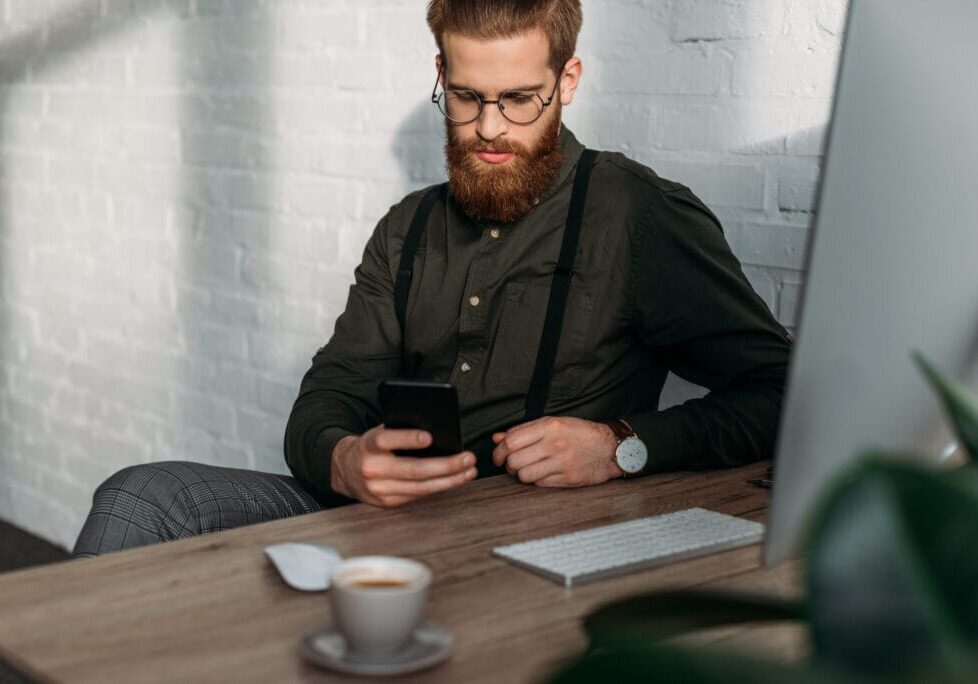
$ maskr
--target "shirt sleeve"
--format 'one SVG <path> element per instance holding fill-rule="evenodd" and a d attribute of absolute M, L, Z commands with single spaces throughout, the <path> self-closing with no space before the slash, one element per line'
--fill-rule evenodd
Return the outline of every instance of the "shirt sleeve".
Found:
<path fill-rule="evenodd" d="M 313 356 L 311 367 L 304 376 L 286 428 L 284 448 L 286 461 L 291 471 L 304 487 L 326 503 L 341 503 L 350 501 L 332 491 L 330 480 L 331 460 L 334 447 L 344 436 L 361 434 L 380 422 L 377 395 L 378 382 L 383 378 L 396 376 L 401 368 L 401 329 L 394 309 L 394 282 L 389 262 L 388 231 L 392 216 L 389 212 L 379 223 L 365 248 L 362 261 L 355 271 L 355 281 L 350 289 L 345 310 L 337 320 L 332 339 Z"/>
<path fill-rule="evenodd" d="M 624 417 L 649 448 L 648 472 L 686 468 L 733 466 L 771 457 L 773 452 L 790 349 L 790 338 L 749 284 L 724 237 L 718 219 L 685 187 L 663 193 L 647 213 L 636 239 L 633 268 L 634 324 L 642 344 L 676 375 L 709 389 L 708 395 L 669 409 Z"/>

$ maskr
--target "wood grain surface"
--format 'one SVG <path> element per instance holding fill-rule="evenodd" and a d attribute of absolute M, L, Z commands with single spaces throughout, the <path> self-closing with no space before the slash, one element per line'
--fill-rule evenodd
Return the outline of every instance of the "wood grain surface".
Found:
<path fill-rule="evenodd" d="M 426 562 L 435 573 L 428 616 L 451 630 L 457 641 L 449 662 L 399 681 L 438 682 L 527 682 L 544 680 L 562 662 L 579 654 L 587 646 L 580 618 L 607 601 L 645 591 L 701 585 L 790 594 L 799 588 L 798 565 L 790 563 L 771 569 L 762 568 L 758 544 L 568 590 L 491 556 L 492 547 L 697 506 L 763 522 L 769 493 L 744 482 L 764 474 L 766 463 L 732 470 L 661 475 L 574 490 L 546 489 L 523 485 L 504 475 L 475 482 L 456 490 L 392 510 L 357 505 L 124 552 L 0 575 L 0 656 L 39 680 L 82 682 L 135 681 L 253 682 L 359 681 L 309 666 L 298 656 L 298 639 L 305 630 L 330 621 L 327 593 L 296 593 L 282 582 L 262 551 L 264 546 L 291 540 L 331 544 L 344 556 L 375 554 L 404 556 Z M 805 635 L 794 627 L 719 630 L 689 638 L 691 643 L 712 642 L 783 658 L 798 658 L 806 652 Z"/>

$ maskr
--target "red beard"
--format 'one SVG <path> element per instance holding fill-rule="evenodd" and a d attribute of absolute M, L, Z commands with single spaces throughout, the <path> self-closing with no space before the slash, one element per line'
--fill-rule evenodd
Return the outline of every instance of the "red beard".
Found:
<path fill-rule="evenodd" d="M 501 140 L 488 144 L 477 137 L 469 141 L 459 141 L 452 125 L 447 123 L 445 148 L 450 191 L 456 203 L 465 214 L 476 221 L 486 223 L 512 223 L 526 215 L 551 187 L 559 172 L 563 162 L 563 155 L 558 144 L 561 118 L 557 114 L 543 132 L 535 148 L 530 149 L 518 142 Z M 493 165 L 482 161 L 475 155 L 478 151 L 514 153 L 514 157 L 504 164 Z"/>

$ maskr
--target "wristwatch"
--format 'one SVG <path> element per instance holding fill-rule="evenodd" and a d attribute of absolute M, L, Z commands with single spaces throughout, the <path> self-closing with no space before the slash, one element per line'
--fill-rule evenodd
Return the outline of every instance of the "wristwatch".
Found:
<path fill-rule="evenodd" d="M 612 419 L 605 422 L 611 429 L 618 440 L 618 444 L 615 451 L 615 460 L 618 466 L 624 473 L 623 478 L 633 477 L 641 473 L 645 468 L 648 457 L 648 451 L 646 445 L 636 434 L 629 424 L 621 419 Z"/>

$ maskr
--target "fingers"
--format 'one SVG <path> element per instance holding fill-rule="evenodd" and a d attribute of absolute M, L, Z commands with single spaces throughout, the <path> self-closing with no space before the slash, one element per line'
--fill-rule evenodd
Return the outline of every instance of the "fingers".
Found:
<path fill-rule="evenodd" d="M 544 458 L 519 469 L 514 472 L 515 476 L 522 482 L 526 484 L 538 484 L 545 479 L 563 474 L 565 467 L 562 459 L 556 457 L 550 458 Z"/>
<path fill-rule="evenodd" d="M 389 429 L 382 427 L 365 434 L 365 446 L 368 452 L 392 452 L 396 450 L 425 448 L 431 444 L 431 435 L 426 431 L 411 429 Z"/>
<path fill-rule="evenodd" d="M 368 479 L 385 480 L 383 479 L 418 481 L 454 475 L 465 471 L 475 465 L 477 457 L 471 452 L 463 452 L 449 457 L 427 457 L 419 458 L 387 455 L 385 454 L 366 456 L 363 461 L 363 476 Z"/>
<path fill-rule="evenodd" d="M 472 467 L 461 472 L 446 476 L 416 481 L 409 480 L 389 479 L 373 480 L 368 483 L 368 491 L 375 497 L 382 501 L 386 498 L 395 500 L 402 499 L 406 502 L 415 498 L 426 496 L 458 487 L 475 478 L 477 474 L 476 468 Z M 386 505 L 398 505 L 392 502 Z"/>
<path fill-rule="evenodd" d="M 546 417 L 517 426 L 504 433 L 496 433 L 502 435 L 498 440 L 493 435 L 493 440 L 497 445 L 493 452 L 493 461 L 498 467 L 506 463 L 511 455 L 524 448 L 540 441 L 545 435 L 543 428 Z"/>
<path fill-rule="evenodd" d="M 541 478 L 533 482 L 536 486 L 545 487 L 554 487 L 567 488 L 576 486 L 578 485 L 571 484 L 566 481 L 562 473 L 558 473 L 545 477 Z"/>
<path fill-rule="evenodd" d="M 513 453 L 509 454 L 505 462 L 506 470 L 512 474 L 553 455 L 551 447 L 543 442 L 537 442 L 537 443 Z"/>

